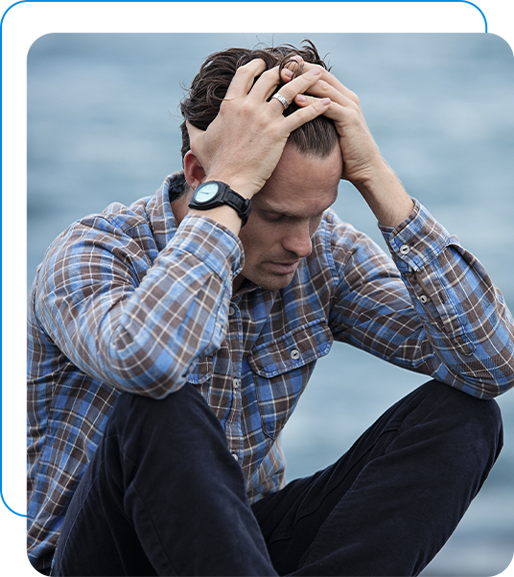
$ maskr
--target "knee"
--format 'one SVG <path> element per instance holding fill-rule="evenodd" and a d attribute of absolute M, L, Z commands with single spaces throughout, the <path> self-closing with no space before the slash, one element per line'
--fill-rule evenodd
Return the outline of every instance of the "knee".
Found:
<path fill-rule="evenodd" d="M 473 447 L 487 459 L 491 468 L 503 447 L 503 425 L 500 407 L 495 400 L 482 400 L 437 381 L 431 381 L 424 386 L 432 396 L 437 411 L 444 420 L 447 430 L 454 432 L 455 442 L 460 443 L 469 451 Z"/>
<path fill-rule="evenodd" d="M 201 437 L 216 435 L 225 441 L 225 436 L 220 423 L 199 391 L 193 385 L 187 384 L 178 390 L 159 400 L 127 393 L 121 394 L 117 400 L 109 420 L 107 431 L 120 437 L 138 438 L 141 444 L 156 442 L 157 438 L 172 440 L 176 442 L 185 441 L 196 433 Z"/>

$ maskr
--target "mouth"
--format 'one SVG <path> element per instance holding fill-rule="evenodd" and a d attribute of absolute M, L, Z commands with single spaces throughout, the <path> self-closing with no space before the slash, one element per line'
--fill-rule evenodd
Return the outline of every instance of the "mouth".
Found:
<path fill-rule="evenodd" d="M 299 261 L 295 261 L 291 263 L 285 262 L 269 262 L 268 264 L 271 268 L 276 274 L 288 275 L 294 273 L 298 267 Z"/>

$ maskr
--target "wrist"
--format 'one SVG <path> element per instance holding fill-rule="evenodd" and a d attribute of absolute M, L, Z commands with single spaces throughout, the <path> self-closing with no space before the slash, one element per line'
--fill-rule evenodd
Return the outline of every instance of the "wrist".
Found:
<path fill-rule="evenodd" d="M 254 184 L 253 186 L 246 181 L 235 175 L 213 172 L 211 173 L 207 174 L 203 182 L 214 181 L 222 182 L 226 184 L 234 191 L 246 199 L 250 199 L 258 192 Z"/>
<path fill-rule="evenodd" d="M 380 225 L 384 226 L 395 227 L 405 220 L 411 214 L 414 207 L 414 203 L 394 171 L 384 162 L 370 177 L 360 183 L 355 185 L 372 211 L 375 215 Z"/>
<path fill-rule="evenodd" d="M 385 160 L 380 155 L 379 159 L 360 174 L 358 179 L 352 180 L 352 184 L 363 194 L 374 191 L 378 188 L 385 182 L 390 182 L 393 180 L 398 180 L 396 174 Z"/>
<path fill-rule="evenodd" d="M 201 211 L 211 211 L 220 207 L 229 207 L 238 215 L 241 220 L 241 227 L 245 225 L 251 212 L 251 200 L 242 196 L 231 188 L 227 183 L 220 181 L 206 180 L 199 185 L 195 190 L 189 202 L 189 207 L 194 210 Z"/>

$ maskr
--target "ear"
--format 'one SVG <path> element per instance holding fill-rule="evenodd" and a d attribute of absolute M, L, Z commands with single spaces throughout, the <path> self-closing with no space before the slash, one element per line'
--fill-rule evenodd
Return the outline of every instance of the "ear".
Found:
<path fill-rule="evenodd" d="M 201 184 L 205 179 L 206 175 L 204 170 L 200 162 L 190 149 L 186 154 L 184 158 L 184 172 L 185 178 L 192 190 L 195 190 L 199 184 Z"/>

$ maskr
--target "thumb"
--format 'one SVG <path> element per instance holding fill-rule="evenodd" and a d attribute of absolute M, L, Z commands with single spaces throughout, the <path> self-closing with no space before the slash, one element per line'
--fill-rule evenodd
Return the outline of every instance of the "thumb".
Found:
<path fill-rule="evenodd" d="M 196 143 L 200 137 L 206 132 L 194 126 L 188 121 L 186 119 L 186 126 L 191 144 L 196 141 Z"/>

